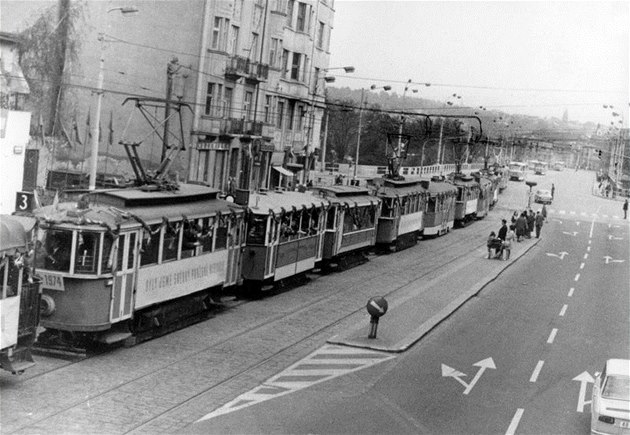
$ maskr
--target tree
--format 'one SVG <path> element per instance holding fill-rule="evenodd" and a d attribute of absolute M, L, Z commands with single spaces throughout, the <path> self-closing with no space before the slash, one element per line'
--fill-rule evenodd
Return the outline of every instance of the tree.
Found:
<path fill-rule="evenodd" d="M 352 107 L 352 101 L 335 101 L 335 105 L 328 105 L 328 120 L 329 124 L 328 129 L 327 152 L 326 161 L 336 163 L 350 152 L 353 146 L 353 139 L 356 144 L 356 131 L 358 127 L 358 113 L 356 113 L 350 108 L 346 109 L 344 106 Z"/>
<path fill-rule="evenodd" d="M 69 0 L 58 0 L 57 6 L 52 6 L 44 10 L 34 23 L 20 34 L 20 63 L 31 91 L 30 100 L 34 112 L 33 123 L 37 123 L 40 116 L 44 121 L 46 135 L 60 135 L 59 120 L 63 121 L 60 114 L 69 112 L 68 107 L 74 104 L 68 97 L 68 88 L 63 85 L 65 76 L 75 69 L 80 47 L 80 36 L 77 30 L 77 23 L 83 19 L 83 5 L 79 3 L 73 3 Z"/>

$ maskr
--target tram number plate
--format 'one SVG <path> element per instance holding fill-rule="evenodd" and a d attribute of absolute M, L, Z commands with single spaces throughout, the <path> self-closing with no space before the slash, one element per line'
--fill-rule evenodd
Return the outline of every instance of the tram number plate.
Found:
<path fill-rule="evenodd" d="M 42 277 L 42 287 L 44 288 L 61 291 L 65 291 L 65 287 L 64 283 L 63 276 L 55 274 L 39 272 L 38 270 L 38 274 Z"/>

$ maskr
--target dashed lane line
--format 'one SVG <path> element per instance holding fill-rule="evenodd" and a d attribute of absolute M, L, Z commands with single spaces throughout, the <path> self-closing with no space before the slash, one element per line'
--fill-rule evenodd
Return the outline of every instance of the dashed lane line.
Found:
<path fill-rule="evenodd" d="M 514 435 L 524 412 L 524 408 L 518 408 L 505 434 L 508 435 Z"/>
<path fill-rule="evenodd" d="M 553 328 L 547 340 L 548 345 L 549 344 L 552 344 L 555 338 L 558 331 L 558 329 L 557 328 Z"/>
<path fill-rule="evenodd" d="M 568 297 L 572 297 L 574 292 L 575 288 L 571 287 L 573 288 L 570 288 L 568 295 Z"/>
<path fill-rule="evenodd" d="M 201 418 L 198 422 L 243 409 L 250 406 L 300 390 L 325 381 L 395 358 L 395 355 L 388 354 L 381 352 L 342 346 L 326 345 L 266 381 L 261 385 L 239 396 L 235 399 L 218 408 Z"/>
<path fill-rule="evenodd" d="M 544 364 L 544 362 L 543 360 L 539 360 L 530 378 L 530 382 L 536 382 L 542 368 Z"/>
<path fill-rule="evenodd" d="M 559 316 L 564 316 L 567 310 L 568 306 L 567 304 L 564 304 L 559 314 Z"/>

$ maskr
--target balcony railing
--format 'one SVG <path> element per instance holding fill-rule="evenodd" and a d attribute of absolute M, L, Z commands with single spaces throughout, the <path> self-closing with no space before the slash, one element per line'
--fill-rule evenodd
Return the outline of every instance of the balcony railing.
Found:
<path fill-rule="evenodd" d="M 268 80 L 269 65 L 250 61 L 250 59 L 240 56 L 232 56 L 227 61 L 225 72 L 226 78 L 230 80 L 237 80 L 244 77 L 248 82 L 255 84 Z"/>
<path fill-rule="evenodd" d="M 262 136 L 263 126 L 262 122 L 249 121 L 244 119 L 231 118 L 223 120 L 221 131 L 222 134 L 239 135 Z"/>

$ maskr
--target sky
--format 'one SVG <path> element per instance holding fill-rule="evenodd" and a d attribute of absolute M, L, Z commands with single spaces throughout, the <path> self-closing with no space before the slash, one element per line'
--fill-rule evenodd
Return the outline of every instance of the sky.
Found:
<path fill-rule="evenodd" d="M 337 77 L 334 86 L 356 88 L 391 85 L 392 91 L 402 95 L 407 81 L 412 80 L 407 96 L 417 96 L 443 102 L 451 100 L 454 93 L 460 96 L 456 103 L 466 107 L 484 107 L 511 113 L 561 118 L 566 109 L 570 120 L 608 124 L 613 120 L 612 111 L 616 111 L 623 116 L 624 126 L 628 126 L 630 67 L 630 1 L 454 1 L 334 0 L 335 13 L 330 45 L 330 67 L 355 66 L 355 73 L 349 74 L 335 70 L 328 73 Z M 615 106 L 613 110 L 603 108 L 603 104 Z"/>

